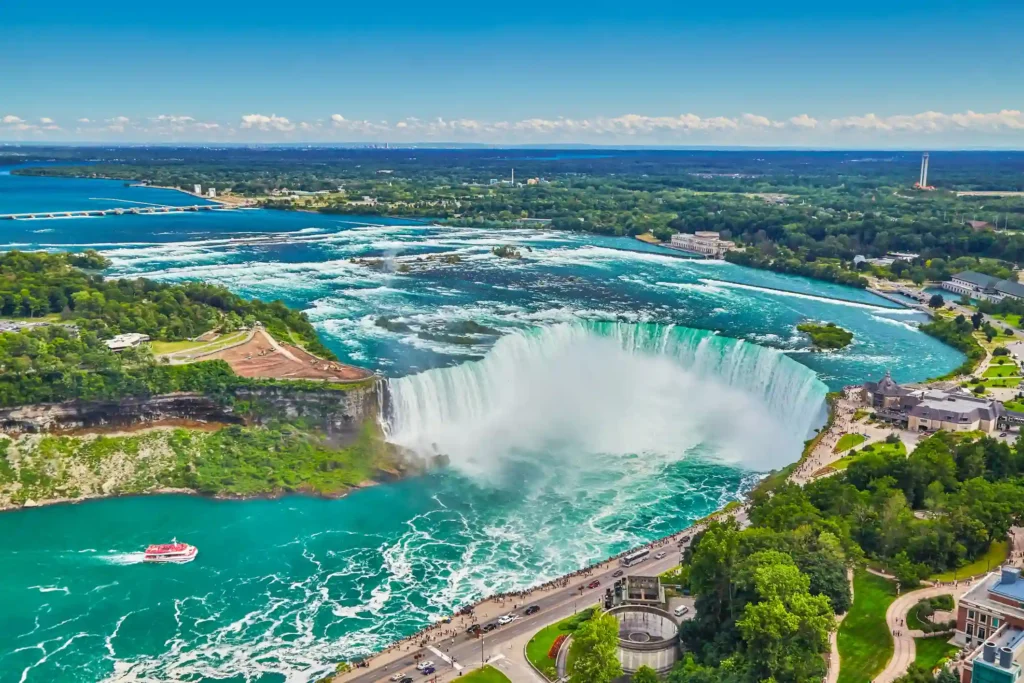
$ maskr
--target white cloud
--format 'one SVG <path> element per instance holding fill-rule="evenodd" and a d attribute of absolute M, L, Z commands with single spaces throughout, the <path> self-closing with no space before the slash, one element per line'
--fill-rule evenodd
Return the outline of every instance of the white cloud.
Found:
<path fill-rule="evenodd" d="M 819 119 L 807 113 L 775 118 L 751 112 L 730 116 L 710 116 L 688 113 L 655 116 L 637 113 L 583 118 L 555 117 L 531 117 L 509 120 L 487 120 L 464 117 L 421 118 L 410 116 L 395 120 L 349 118 L 337 112 L 320 119 L 294 120 L 274 114 L 245 114 L 238 123 L 202 121 L 185 114 L 162 114 L 140 119 L 121 115 L 102 119 L 78 118 L 78 128 L 63 132 L 51 117 L 28 120 L 12 114 L 0 117 L 0 132 L 55 139 L 165 140 L 192 141 L 296 139 L 306 141 L 480 142 L 497 144 L 538 143 L 571 143 L 671 145 L 677 144 L 814 145 L 825 147 L 919 144 L 958 146 L 981 144 L 1018 147 L 1024 144 L 1024 112 L 1008 109 L 992 112 L 967 111 L 950 114 L 936 111 L 882 115 L 875 112 Z"/>
<path fill-rule="evenodd" d="M 795 128 L 810 129 L 817 127 L 819 121 L 805 113 L 792 117 L 787 120 L 787 124 Z"/>
<path fill-rule="evenodd" d="M 248 114 L 241 117 L 241 127 L 245 129 L 255 129 L 263 131 L 272 131 L 288 132 L 295 129 L 295 125 L 288 119 L 284 117 L 279 117 L 273 114 L 269 116 L 261 114 Z"/>

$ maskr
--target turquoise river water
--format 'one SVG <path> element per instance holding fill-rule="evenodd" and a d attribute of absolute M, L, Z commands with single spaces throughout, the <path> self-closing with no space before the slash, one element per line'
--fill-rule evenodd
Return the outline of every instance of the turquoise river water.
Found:
<path fill-rule="evenodd" d="M 227 502 L 180 496 L 117 499 L 0 513 L 0 681 L 309 681 L 332 669 L 336 661 L 368 654 L 488 593 L 529 586 L 677 529 L 740 496 L 763 472 L 796 459 L 802 441 L 822 421 L 825 391 L 891 370 L 898 381 L 920 380 L 957 366 L 961 356 L 915 329 L 922 316 L 857 290 L 713 262 L 691 261 L 634 241 L 533 229 L 500 231 L 441 227 L 420 222 L 241 210 L 194 214 L 1 221 L 0 249 L 98 249 L 113 260 L 109 275 L 218 282 L 246 295 L 280 299 L 308 312 L 326 342 L 340 357 L 388 376 L 393 399 L 386 426 L 390 439 L 421 452 L 449 454 L 451 467 L 422 477 L 363 490 L 337 501 L 292 497 L 268 501 Z M 22 178 L 0 171 L 0 213 L 195 203 L 185 194 L 106 181 Z M 855 344 L 840 353 L 812 354 L 794 326 L 806 319 L 832 320 L 855 333 Z M 199 558 L 184 566 L 143 566 L 139 549 L 174 537 L 199 546 Z M 524 258 L 500 259 L 490 252 L 498 244 L 516 244 Z M 373 267 L 351 261 L 352 257 L 379 259 Z M 466 321 L 485 326 L 467 332 Z"/>

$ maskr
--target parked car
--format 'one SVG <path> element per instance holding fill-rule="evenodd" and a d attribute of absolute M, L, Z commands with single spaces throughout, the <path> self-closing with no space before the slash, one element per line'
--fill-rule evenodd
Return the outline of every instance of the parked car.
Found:
<path fill-rule="evenodd" d="M 481 630 L 481 626 L 475 623 L 466 628 L 466 633 L 470 634 L 474 634 Z"/>
<path fill-rule="evenodd" d="M 600 586 L 600 582 L 599 580 L 595 580 L 588 584 L 588 589 L 592 589 L 596 588 Z"/>
<path fill-rule="evenodd" d="M 536 613 L 540 611 L 540 607 L 536 605 L 530 605 L 523 613 L 528 616 Z"/>
<path fill-rule="evenodd" d="M 624 572 L 625 571 L 620 569 L 615 571 L 612 575 L 613 578 L 617 578 L 623 576 Z"/>
<path fill-rule="evenodd" d="M 489 632 L 495 630 L 498 626 L 496 623 L 492 622 L 487 624 L 482 628 L 483 632 Z"/>
<path fill-rule="evenodd" d="M 690 609 L 685 605 L 681 605 L 674 610 L 674 616 L 680 617 L 686 614 Z"/>
<path fill-rule="evenodd" d="M 510 614 L 506 614 L 499 617 L 498 622 L 499 625 L 505 625 L 511 623 L 514 619 L 516 615 Z"/>

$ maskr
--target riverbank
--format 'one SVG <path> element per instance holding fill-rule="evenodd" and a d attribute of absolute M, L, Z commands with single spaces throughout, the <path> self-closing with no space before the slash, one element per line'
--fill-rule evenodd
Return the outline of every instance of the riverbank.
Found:
<path fill-rule="evenodd" d="M 263 428 L 243 428 L 236 425 L 213 431 L 190 430 L 179 427 L 158 427 L 126 434 L 115 431 L 78 436 L 34 434 L 0 438 L 0 510 L 13 510 L 104 498 L 171 493 L 186 493 L 213 498 L 238 500 L 273 499 L 296 493 L 330 499 L 344 497 L 353 491 L 425 471 L 430 466 L 386 443 L 378 423 L 368 420 L 355 440 L 345 445 L 334 444 L 325 435 L 286 425 Z"/>

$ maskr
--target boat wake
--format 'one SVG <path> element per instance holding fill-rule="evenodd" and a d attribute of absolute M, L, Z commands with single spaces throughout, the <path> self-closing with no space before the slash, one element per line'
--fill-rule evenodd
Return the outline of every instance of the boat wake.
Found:
<path fill-rule="evenodd" d="M 117 553 L 98 555 L 96 558 L 105 563 L 116 565 L 129 565 L 140 564 L 144 562 L 145 552 L 130 552 L 128 553 Z"/>

